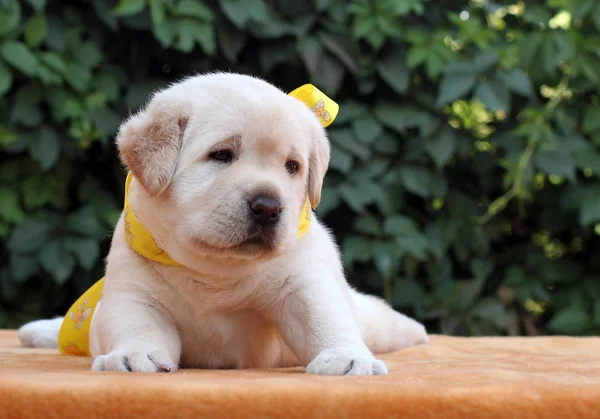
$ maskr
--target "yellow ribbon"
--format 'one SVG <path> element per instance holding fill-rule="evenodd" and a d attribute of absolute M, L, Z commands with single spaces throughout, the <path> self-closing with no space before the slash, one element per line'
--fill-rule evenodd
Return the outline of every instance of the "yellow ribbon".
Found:
<path fill-rule="evenodd" d="M 64 319 L 59 333 L 58 344 L 60 353 L 83 356 L 89 356 L 89 329 L 93 313 L 101 297 L 104 283 L 104 277 L 91 287 L 72 305 Z M 160 248 L 148 230 L 138 219 L 129 203 L 128 192 L 133 177 L 131 173 L 128 173 L 125 186 L 124 209 L 124 235 L 128 245 L 142 256 L 160 263 L 173 266 L 179 266 L 166 251 Z M 311 109 L 323 127 L 327 127 L 333 122 L 339 111 L 339 106 L 311 84 L 306 84 L 288 94 L 302 102 Z M 298 240 L 308 231 L 311 221 L 311 207 L 307 198 L 298 222 Z"/>

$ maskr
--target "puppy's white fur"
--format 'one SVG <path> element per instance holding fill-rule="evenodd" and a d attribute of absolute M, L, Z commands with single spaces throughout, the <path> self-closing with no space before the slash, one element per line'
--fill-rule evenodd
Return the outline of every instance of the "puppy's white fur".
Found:
<path fill-rule="evenodd" d="M 314 216 L 307 235 L 297 240 L 297 223 L 307 194 L 314 208 L 318 203 L 329 158 L 329 145 L 324 131 L 311 111 L 302 103 L 262 80 L 242 75 L 220 73 L 189 78 L 154 95 L 147 107 L 122 124 L 117 140 L 121 158 L 135 177 L 130 189 L 131 206 L 158 244 L 183 266 L 166 266 L 142 257 L 129 247 L 123 236 L 123 217 L 118 223 L 107 260 L 106 280 L 101 304 L 96 309 L 89 334 L 94 370 L 155 372 L 176 370 L 179 366 L 207 368 L 262 368 L 304 365 L 309 373 L 331 375 L 367 375 L 388 373 L 385 364 L 374 357 L 373 353 L 388 352 L 429 341 L 423 325 L 393 310 L 380 299 L 358 293 L 345 280 L 338 250 L 330 234 Z M 248 215 L 248 200 L 260 193 L 276 197 L 283 207 L 280 222 L 267 233 L 255 227 Z M 55 346 L 61 319 L 29 323 L 19 330 L 24 346 Z M 210 158 L 212 152 L 225 149 L 233 152 L 233 161 L 224 163 Z M 284 166 L 289 159 L 298 162 L 298 174 L 289 174 Z"/>

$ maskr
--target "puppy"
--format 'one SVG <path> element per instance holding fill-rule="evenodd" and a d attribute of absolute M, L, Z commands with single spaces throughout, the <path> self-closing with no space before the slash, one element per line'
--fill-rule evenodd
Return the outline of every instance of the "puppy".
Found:
<path fill-rule="evenodd" d="M 345 279 L 339 253 L 329 232 L 314 216 L 306 233 L 298 239 L 298 221 L 308 197 L 312 209 L 320 203 L 322 182 L 328 168 L 330 149 L 324 129 L 308 106 L 260 79 L 237 74 L 219 73 L 192 77 L 156 93 L 146 107 L 121 125 L 116 141 L 122 161 L 133 176 L 128 192 L 130 204 L 142 224 L 150 231 L 157 246 L 167 252 L 177 265 L 161 264 L 144 257 L 130 247 L 124 234 L 115 234 L 107 260 L 104 290 L 91 322 L 89 338 L 93 371 L 173 372 L 178 368 L 265 368 L 303 365 L 308 373 L 326 375 L 375 375 L 387 373 L 386 365 L 372 355 L 428 342 L 424 326 L 390 308 L 383 300 L 354 291 Z M 23 345 L 55 347 L 62 319 L 36 321 L 23 326 L 19 332 Z M 122 232 L 127 218 L 123 214 L 115 230 Z"/>

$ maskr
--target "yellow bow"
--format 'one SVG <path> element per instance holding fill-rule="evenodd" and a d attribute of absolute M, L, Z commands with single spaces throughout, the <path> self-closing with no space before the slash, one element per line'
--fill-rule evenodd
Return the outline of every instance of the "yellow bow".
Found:
<path fill-rule="evenodd" d="M 104 283 L 104 277 L 86 291 L 71 307 L 64 319 L 59 334 L 58 343 L 60 353 L 85 356 L 89 355 L 89 343 L 88 338 L 91 319 L 95 308 L 101 297 Z M 160 263 L 173 266 L 179 266 L 166 251 L 160 248 L 148 230 L 138 219 L 128 200 L 128 192 L 133 176 L 129 173 L 126 180 L 124 203 L 124 234 L 128 245 L 142 256 Z M 292 91 L 289 95 L 298 99 L 311 109 L 323 127 L 330 125 L 338 114 L 339 106 L 311 84 L 306 84 Z M 298 222 L 298 238 L 300 238 L 307 232 L 311 222 L 311 207 L 307 198 Z"/>

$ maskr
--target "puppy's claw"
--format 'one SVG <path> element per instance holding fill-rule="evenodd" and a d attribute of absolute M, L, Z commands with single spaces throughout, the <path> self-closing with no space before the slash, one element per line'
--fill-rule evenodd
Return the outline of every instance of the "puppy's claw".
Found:
<path fill-rule="evenodd" d="M 171 372 L 177 370 L 177 365 L 173 362 L 165 351 L 156 349 L 150 350 L 137 349 L 128 351 L 118 351 L 96 357 L 92 364 L 92 371 L 139 372 L 146 373 L 157 372 Z"/>
<path fill-rule="evenodd" d="M 343 349 L 331 349 L 321 352 L 306 368 L 306 372 L 310 374 L 339 376 L 344 375 L 387 375 L 388 371 L 386 366 L 382 361 L 378 360 L 368 353 L 364 354 L 357 354 L 351 350 L 347 350 Z"/>

